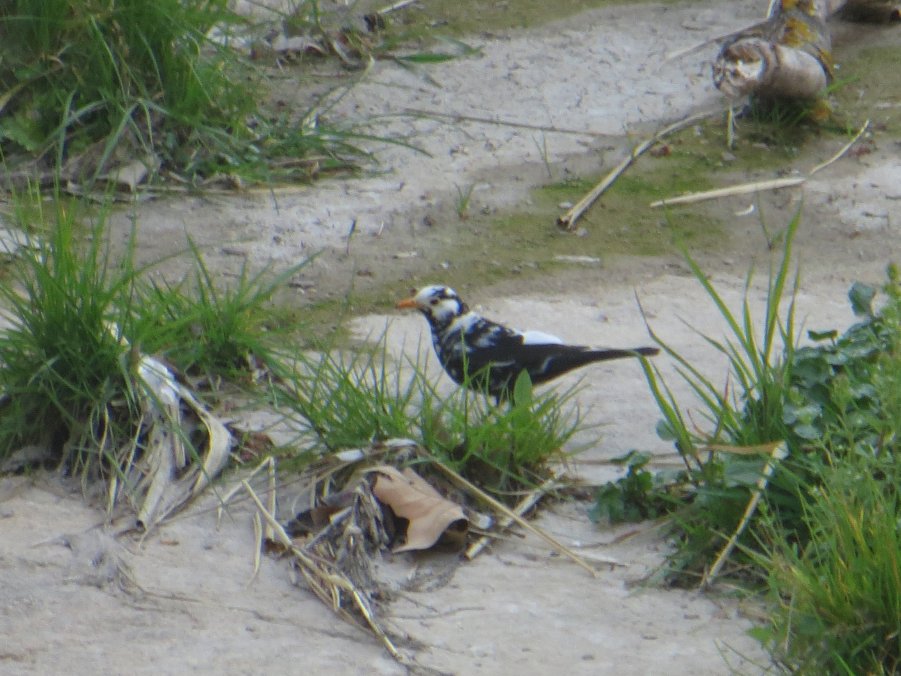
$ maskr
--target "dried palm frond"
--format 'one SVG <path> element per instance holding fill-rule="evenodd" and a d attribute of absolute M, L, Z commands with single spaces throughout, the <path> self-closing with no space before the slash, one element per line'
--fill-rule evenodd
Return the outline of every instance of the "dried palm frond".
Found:
<path fill-rule="evenodd" d="M 232 438 L 224 424 L 207 410 L 206 406 L 196 398 L 189 388 L 178 381 L 170 368 L 155 358 L 137 354 L 135 383 L 136 397 L 141 409 L 141 417 L 135 426 L 136 434 L 114 455 L 123 460 L 109 480 L 107 494 L 109 511 L 123 498 L 132 505 L 137 515 L 137 527 L 148 531 L 200 494 L 221 471 L 228 461 Z M 126 342 L 116 327 L 110 326 L 109 331 L 121 341 Z"/>

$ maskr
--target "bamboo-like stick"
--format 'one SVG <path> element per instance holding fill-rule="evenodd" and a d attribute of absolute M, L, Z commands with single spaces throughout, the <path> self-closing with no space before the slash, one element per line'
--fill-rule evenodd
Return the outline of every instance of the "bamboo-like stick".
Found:
<path fill-rule="evenodd" d="M 526 495 L 512 510 L 515 514 L 521 517 L 533 507 L 557 482 L 564 473 L 563 468 L 557 467 L 552 471 L 552 475 L 540 485 Z M 467 560 L 472 560 L 483 550 L 494 537 L 494 534 L 485 534 L 471 544 L 464 554 Z M 496 526 L 498 532 L 503 531 L 513 523 L 512 517 L 506 516 Z"/>
<path fill-rule="evenodd" d="M 717 189 L 687 194 L 655 201 L 650 204 L 651 208 L 676 205 L 690 204 L 722 197 L 754 193 L 767 190 L 772 190 L 799 186 L 806 182 L 807 177 L 790 177 L 784 178 L 767 180 L 748 183 Z"/>
<path fill-rule="evenodd" d="M 557 219 L 557 225 L 565 230 L 572 231 L 576 222 L 593 203 L 644 153 L 668 135 L 682 129 L 691 124 L 707 118 L 720 111 L 720 109 L 695 114 L 669 125 L 656 133 L 650 138 L 635 146 L 627 156 L 596 185 L 593 189 L 568 211 Z"/>
<path fill-rule="evenodd" d="M 277 521 L 276 477 L 276 469 L 275 460 L 270 457 L 271 462 L 268 465 L 268 509 L 274 520 Z M 268 541 L 274 539 L 274 533 L 272 527 L 267 523 L 263 532 L 264 539 Z"/>
<path fill-rule="evenodd" d="M 254 534 L 254 544 L 255 542 L 253 561 L 253 571 L 250 579 L 248 582 L 248 586 L 255 580 L 259 572 L 261 564 L 263 546 L 266 541 L 264 537 L 261 519 L 259 512 L 255 512 L 252 519 Z"/>
<path fill-rule="evenodd" d="M 702 587 L 709 586 L 718 575 L 729 556 L 735 547 L 738 539 L 747 527 L 757 507 L 770 478 L 775 468 L 775 463 L 787 457 L 788 453 L 786 445 L 783 440 L 772 445 L 770 458 L 765 465 L 761 476 L 758 480 L 748 504 L 736 529 L 701 582 Z"/>

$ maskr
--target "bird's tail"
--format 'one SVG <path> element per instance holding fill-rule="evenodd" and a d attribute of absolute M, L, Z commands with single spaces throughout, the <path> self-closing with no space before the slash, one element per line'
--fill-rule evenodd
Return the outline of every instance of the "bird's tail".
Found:
<path fill-rule="evenodd" d="M 655 347 L 639 347 L 631 349 L 603 349 L 591 350 L 586 353 L 592 362 L 597 361 L 602 361 L 641 356 L 648 357 L 658 355 L 659 349 Z"/>

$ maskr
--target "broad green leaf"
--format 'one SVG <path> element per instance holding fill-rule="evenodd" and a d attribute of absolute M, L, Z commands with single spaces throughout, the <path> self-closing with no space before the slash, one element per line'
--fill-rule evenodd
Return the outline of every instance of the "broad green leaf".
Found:
<path fill-rule="evenodd" d="M 532 383 L 529 375 L 527 371 L 523 370 L 518 376 L 514 385 L 514 401 L 517 406 L 529 406 L 532 401 Z"/>
<path fill-rule="evenodd" d="M 873 287 L 856 281 L 852 286 L 848 295 L 853 311 L 856 316 L 873 316 L 872 303 L 877 290 Z"/>

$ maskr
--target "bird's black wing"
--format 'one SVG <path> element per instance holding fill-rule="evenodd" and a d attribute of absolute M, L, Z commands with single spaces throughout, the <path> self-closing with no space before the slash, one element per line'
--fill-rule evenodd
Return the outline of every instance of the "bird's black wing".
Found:
<path fill-rule="evenodd" d="M 441 338 L 438 352 L 444 367 L 454 380 L 461 384 L 467 377 L 475 387 L 487 387 L 492 394 L 497 394 L 498 390 L 503 389 L 507 381 L 515 377 L 519 371 L 516 362 L 517 349 L 523 344 L 521 334 L 489 320 L 479 317 L 474 321 L 463 323 L 458 327 L 452 327 Z"/>
<path fill-rule="evenodd" d="M 436 344 L 442 364 L 448 373 L 457 383 L 467 382 L 475 388 L 484 389 L 499 399 L 505 398 L 522 371 L 528 372 L 533 384 L 544 383 L 576 368 L 593 362 L 635 356 L 636 352 L 646 355 L 657 353 L 656 348 L 639 348 L 635 350 L 609 349 L 595 349 L 584 346 L 564 344 L 554 336 L 535 331 L 519 332 L 483 318 L 471 316 L 448 329 Z"/>
<path fill-rule="evenodd" d="M 486 364 L 506 365 L 502 368 L 510 371 L 510 379 L 514 380 L 523 369 L 528 372 L 534 385 L 545 382 L 568 371 L 591 361 L 590 355 L 591 351 L 584 347 L 553 343 L 541 344 L 522 343 L 521 339 L 518 343 L 512 342 L 507 346 L 495 348 L 482 355 Z"/>
<path fill-rule="evenodd" d="M 549 342 L 529 342 L 525 334 L 485 320 L 465 333 L 468 374 L 487 373 L 490 391 L 496 394 L 501 390 L 509 388 L 523 370 L 527 371 L 535 384 L 547 381 L 569 370 L 587 362 L 584 357 L 589 348 L 552 342 L 553 337 L 547 336 Z"/>
<path fill-rule="evenodd" d="M 594 362 L 633 357 L 638 355 L 651 356 L 657 353 L 657 348 L 613 349 L 595 349 L 584 346 L 553 343 L 523 343 L 521 336 L 512 336 L 500 341 L 489 349 L 475 351 L 470 363 L 470 372 L 475 373 L 481 368 L 490 367 L 491 371 L 497 372 L 491 379 L 505 382 L 504 388 L 511 386 L 522 370 L 527 371 L 533 384 L 540 384 L 551 380 L 572 370 Z"/>

